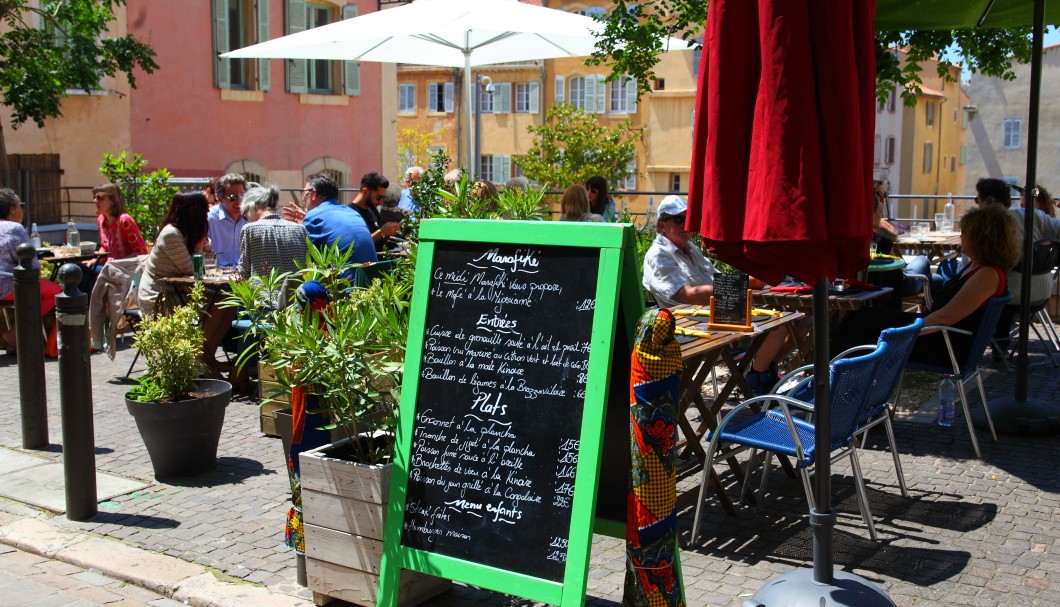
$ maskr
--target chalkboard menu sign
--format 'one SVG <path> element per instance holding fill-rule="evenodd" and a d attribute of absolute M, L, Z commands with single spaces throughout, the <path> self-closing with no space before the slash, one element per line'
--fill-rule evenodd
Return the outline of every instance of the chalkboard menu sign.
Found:
<path fill-rule="evenodd" d="M 625 525 L 623 508 L 593 511 L 603 475 L 615 484 L 608 497 L 624 504 L 628 475 L 628 414 L 628 368 L 621 379 L 610 374 L 613 353 L 628 359 L 629 341 L 643 305 L 632 225 L 552 222 L 429 220 L 422 223 L 389 506 L 387 516 L 378 606 L 397 606 L 399 570 L 410 569 L 562 607 L 583 606 L 593 531 L 623 537 Z M 614 471 L 600 459 L 607 443 L 617 456 Z M 605 424 L 615 435 L 605 441 Z M 621 406 L 607 407 L 610 396 Z"/>
<path fill-rule="evenodd" d="M 751 309 L 748 291 L 749 281 L 748 276 L 743 273 L 719 273 L 714 276 L 713 293 L 711 304 L 711 317 L 710 324 L 715 325 L 728 325 L 734 327 L 749 327 L 751 323 Z"/>
<path fill-rule="evenodd" d="M 442 242 L 435 253 L 408 482 L 405 524 L 402 531 L 402 545 L 465 559 L 479 559 L 505 569 L 557 581 L 563 576 L 577 457 L 597 280 L 598 256 L 568 248 Z"/>

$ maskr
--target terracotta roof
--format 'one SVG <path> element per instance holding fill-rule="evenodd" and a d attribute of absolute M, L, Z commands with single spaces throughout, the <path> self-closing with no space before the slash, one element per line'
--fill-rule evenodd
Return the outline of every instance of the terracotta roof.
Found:
<path fill-rule="evenodd" d="M 925 86 L 921 85 L 920 87 L 922 96 L 935 97 L 943 98 L 946 96 L 942 91 Z"/>

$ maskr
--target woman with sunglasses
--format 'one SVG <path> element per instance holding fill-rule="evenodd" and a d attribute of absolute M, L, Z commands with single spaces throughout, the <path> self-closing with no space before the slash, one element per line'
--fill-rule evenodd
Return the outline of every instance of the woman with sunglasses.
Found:
<path fill-rule="evenodd" d="M 100 240 L 99 250 L 110 253 L 109 259 L 124 259 L 146 254 L 148 250 L 147 245 L 136 222 L 127 212 L 123 193 L 116 184 L 106 183 L 93 188 L 93 197 L 98 215 L 96 222 Z"/>
<path fill-rule="evenodd" d="M 614 202 L 609 195 L 607 180 L 601 176 L 593 176 L 588 179 L 585 186 L 588 195 L 588 199 L 591 213 L 601 216 L 605 222 L 614 222 L 616 218 Z"/>

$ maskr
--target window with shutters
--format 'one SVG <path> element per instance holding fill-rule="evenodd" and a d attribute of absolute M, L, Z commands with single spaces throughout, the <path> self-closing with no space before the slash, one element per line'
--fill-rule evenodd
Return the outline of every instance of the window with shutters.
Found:
<path fill-rule="evenodd" d="M 922 174 L 931 174 L 933 169 L 933 157 L 934 155 L 932 142 L 925 142 L 923 146 L 923 153 Z"/>
<path fill-rule="evenodd" d="M 678 173 L 672 173 L 670 181 L 670 191 L 675 192 L 682 192 L 681 183 L 681 175 Z"/>
<path fill-rule="evenodd" d="M 630 175 L 621 181 L 619 189 L 627 191 L 634 191 L 636 188 L 636 160 L 628 162 L 627 168 L 630 172 Z"/>
<path fill-rule="evenodd" d="M 584 10 L 584 15 L 598 19 L 602 19 L 606 18 L 607 14 L 607 9 L 603 7 L 597 6 L 592 6 L 594 7 L 589 7 Z"/>
<path fill-rule="evenodd" d="M 894 136 L 889 136 L 886 138 L 885 149 L 885 163 L 889 165 L 895 163 L 896 145 L 896 140 Z"/>
<path fill-rule="evenodd" d="M 580 109 L 588 113 L 605 113 L 606 90 L 605 75 L 592 75 L 584 77 L 574 77 L 570 79 L 570 93 L 568 102 L 577 109 Z"/>
<path fill-rule="evenodd" d="M 399 83 L 399 97 L 398 112 L 404 114 L 416 113 L 415 98 L 415 83 Z"/>
<path fill-rule="evenodd" d="M 934 126 L 937 106 L 937 102 L 930 101 L 926 103 L 925 110 L 925 120 L 926 126 Z"/>
<path fill-rule="evenodd" d="M 481 113 L 493 113 L 495 91 L 493 92 L 487 91 L 487 86 L 479 86 L 479 100 L 478 111 Z"/>
<path fill-rule="evenodd" d="M 1020 149 L 1022 136 L 1022 119 L 1006 118 L 1003 122 L 1003 149 Z"/>
<path fill-rule="evenodd" d="M 269 59 L 220 59 L 219 54 L 261 42 L 269 39 L 269 10 L 267 2 L 256 2 L 252 0 L 212 0 L 214 67 L 214 78 L 215 86 L 222 89 L 253 90 L 268 90 L 270 85 Z"/>
<path fill-rule="evenodd" d="M 881 136 L 877 133 L 874 140 L 874 164 L 878 165 L 881 164 L 882 158 L 882 140 Z"/>
<path fill-rule="evenodd" d="M 512 164 L 510 155 L 482 155 L 477 178 L 496 183 L 502 184 L 508 181 L 512 176 Z"/>
<path fill-rule="evenodd" d="M 535 114 L 539 113 L 539 83 L 535 82 L 515 83 L 515 113 L 528 113 Z"/>
<path fill-rule="evenodd" d="M 455 88 L 453 82 L 437 82 L 428 84 L 428 111 L 439 113 L 454 113 L 454 92 Z M 407 111 L 399 109 L 399 111 Z"/>
<path fill-rule="evenodd" d="M 360 94 L 360 63 L 355 61 L 343 61 L 293 59 L 285 61 L 287 82 L 287 90 L 292 93 L 333 94 L 343 94 L 355 96 Z M 351 19 L 358 15 L 358 7 L 354 4 L 344 4 L 339 0 L 285 0 L 285 34 L 292 34 L 331 23 L 341 19 Z M 261 0 L 258 4 L 267 4 L 266 0 Z"/>
<path fill-rule="evenodd" d="M 610 91 L 611 95 L 610 104 L 610 113 L 627 113 L 632 114 L 637 112 L 637 105 L 636 94 L 637 90 L 636 81 L 629 77 L 621 77 L 614 80 L 610 83 Z"/>

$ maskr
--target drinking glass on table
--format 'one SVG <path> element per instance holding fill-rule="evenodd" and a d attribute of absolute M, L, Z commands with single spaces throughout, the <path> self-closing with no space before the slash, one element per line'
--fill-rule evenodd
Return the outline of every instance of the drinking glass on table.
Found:
<path fill-rule="evenodd" d="M 208 252 L 204 254 L 204 269 L 206 275 L 214 275 L 218 273 L 217 269 L 218 265 L 216 253 Z"/>
<path fill-rule="evenodd" d="M 946 219 L 945 213 L 935 213 L 934 215 L 935 227 L 937 231 L 941 232 L 945 231 L 944 228 L 944 223 Z"/>

